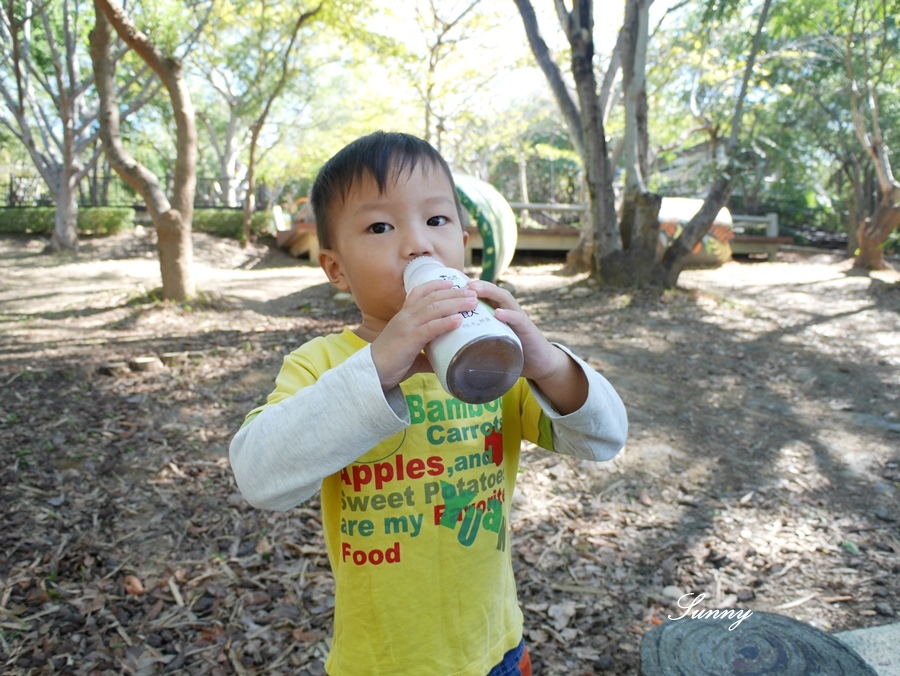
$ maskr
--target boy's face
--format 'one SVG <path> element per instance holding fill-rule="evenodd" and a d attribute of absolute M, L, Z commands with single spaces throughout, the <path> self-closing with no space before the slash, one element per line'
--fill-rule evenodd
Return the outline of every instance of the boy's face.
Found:
<path fill-rule="evenodd" d="M 403 272 L 408 262 L 419 256 L 428 255 L 455 269 L 463 270 L 466 235 L 460 224 L 453 187 L 441 168 L 420 161 L 412 172 L 395 175 L 388 181 L 384 193 L 380 193 L 376 181 L 367 175 L 352 187 L 344 201 L 333 208 L 331 237 L 333 247 L 320 251 L 319 262 L 329 279 L 338 289 L 350 291 L 362 314 L 362 330 L 379 333 L 402 306 L 406 295 L 403 282 Z"/>

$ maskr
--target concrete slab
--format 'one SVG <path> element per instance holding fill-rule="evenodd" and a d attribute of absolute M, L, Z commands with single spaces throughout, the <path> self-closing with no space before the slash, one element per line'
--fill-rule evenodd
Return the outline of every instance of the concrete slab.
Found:
<path fill-rule="evenodd" d="M 900 623 L 885 625 L 831 634 L 857 652 L 880 676 L 900 676 Z"/>

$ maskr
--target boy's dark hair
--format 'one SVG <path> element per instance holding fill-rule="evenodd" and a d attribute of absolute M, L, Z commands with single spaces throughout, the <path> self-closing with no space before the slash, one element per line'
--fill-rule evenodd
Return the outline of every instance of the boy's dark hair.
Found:
<path fill-rule="evenodd" d="M 440 153 L 427 142 L 419 138 L 405 133 L 378 131 L 353 141 L 328 160 L 320 170 L 311 189 L 310 200 L 317 226 L 317 235 L 321 249 L 331 248 L 330 232 L 331 228 L 330 211 L 337 201 L 345 199 L 353 185 L 368 175 L 375 180 L 381 193 L 387 188 L 388 181 L 393 180 L 404 172 L 411 173 L 420 161 L 435 168 L 440 168 L 446 175 L 453 190 L 455 204 L 461 220 L 467 215 L 461 207 L 450 168 Z"/>

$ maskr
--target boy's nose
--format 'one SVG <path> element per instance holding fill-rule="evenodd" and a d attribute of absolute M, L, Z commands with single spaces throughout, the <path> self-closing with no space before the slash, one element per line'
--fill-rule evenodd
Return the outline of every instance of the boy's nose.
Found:
<path fill-rule="evenodd" d="M 405 256 L 411 259 L 417 257 L 425 255 L 432 255 L 433 251 L 433 245 L 428 234 L 427 226 L 410 226 L 405 228 L 404 251 Z"/>

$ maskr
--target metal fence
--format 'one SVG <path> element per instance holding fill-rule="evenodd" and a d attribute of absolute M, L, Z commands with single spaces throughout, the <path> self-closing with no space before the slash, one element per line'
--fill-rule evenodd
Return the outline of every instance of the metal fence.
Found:
<path fill-rule="evenodd" d="M 98 206 L 131 207 L 140 210 L 145 208 L 144 199 L 115 174 L 90 174 L 79 186 L 78 204 L 85 207 Z M 54 206 L 54 199 L 43 180 L 36 174 L 8 173 L 0 176 L 0 207 L 23 207 Z M 218 177 L 198 177 L 197 181 L 194 204 L 196 208 L 235 208 L 243 205 L 247 192 L 247 182 L 241 182 L 234 187 L 232 199 L 228 199 L 225 188 L 228 182 Z M 271 192 L 264 183 L 258 183 L 255 191 L 257 208 L 265 208 L 271 200 Z M 167 193 L 172 189 L 172 177 L 165 178 Z"/>

